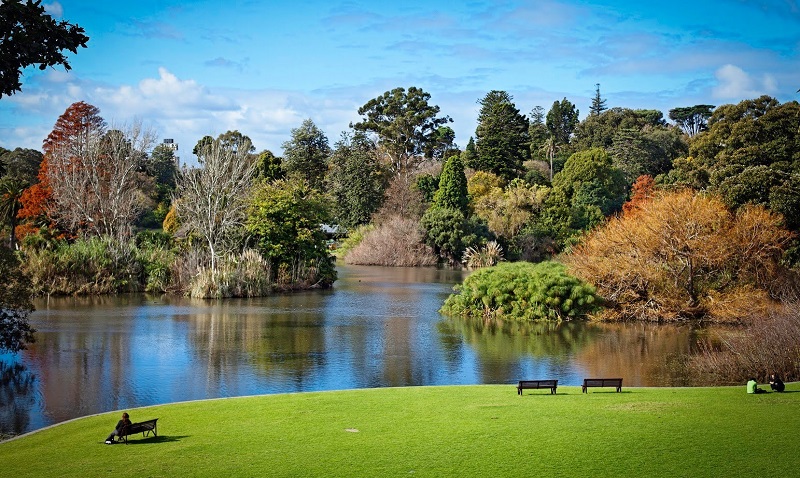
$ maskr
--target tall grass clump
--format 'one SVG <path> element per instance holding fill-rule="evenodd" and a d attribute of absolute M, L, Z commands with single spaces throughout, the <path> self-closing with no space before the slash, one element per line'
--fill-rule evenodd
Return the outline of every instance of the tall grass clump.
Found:
<path fill-rule="evenodd" d="M 387 218 L 372 230 L 366 233 L 360 243 L 349 252 L 345 258 L 345 262 L 349 264 L 412 267 L 419 266 L 431 266 L 437 263 L 438 258 L 431 248 L 423 244 L 423 236 L 417 220 L 396 215 Z"/>
<path fill-rule="evenodd" d="M 137 261 L 134 244 L 122 243 L 107 236 L 80 239 L 70 242 L 62 240 L 51 243 L 47 247 L 22 249 L 23 258 L 22 265 L 24 271 L 31 279 L 34 293 L 41 295 L 67 295 L 98 294 L 135 291 L 140 290 L 141 264 Z"/>
<path fill-rule="evenodd" d="M 600 301 L 593 288 L 574 276 L 569 275 L 563 265 L 555 262 L 544 262 L 536 264 L 524 262 L 502 263 L 496 266 L 480 269 L 466 278 L 463 284 L 454 288 L 455 292 L 448 297 L 440 311 L 446 315 L 468 317 L 482 317 L 486 319 L 519 320 L 525 321 L 540 320 L 568 320 L 583 317 L 598 308 Z"/>
<path fill-rule="evenodd" d="M 198 271 L 189 284 L 188 295 L 197 298 L 255 297 L 268 295 L 271 289 L 270 275 L 271 271 L 270 264 L 256 250 L 248 249 L 238 255 L 229 255 L 220 259 L 216 270 L 206 267 L 199 267 Z"/>
<path fill-rule="evenodd" d="M 171 235 L 160 231 L 143 231 L 136 235 L 136 248 L 137 260 L 141 265 L 143 274 L 142 281 L 147 292 L 165 292 L 170 289 L 171 277 L 171 267 L 177 255 L 173 247 L 173 239 Z"/>

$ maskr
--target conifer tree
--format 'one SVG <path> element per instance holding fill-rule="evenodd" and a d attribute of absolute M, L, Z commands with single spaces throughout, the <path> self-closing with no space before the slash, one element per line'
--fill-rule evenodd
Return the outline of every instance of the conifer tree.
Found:
<path fill-rule="evenodd" d="M 590 108 L 590 115 L 598 115 L 607 109 L 606 104 L 606 99 L 601 98 L 600 92 L 599 83 L 596 83 L 596 89 L 595 96 L 592 100 Z"/>

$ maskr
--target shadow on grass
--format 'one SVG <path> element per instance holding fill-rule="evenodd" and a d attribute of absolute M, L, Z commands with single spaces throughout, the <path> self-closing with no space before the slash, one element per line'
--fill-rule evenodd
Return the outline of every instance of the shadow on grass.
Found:
<path fill-rule="evenodd" d="M 140 439 L 128 439 L 127 445 L 143 445 L 163 443 L 172 442 L 177 442 L 189 437 L 189 435 L 181 436 L 172 436 L 162 435 L 160 436 L 152 436 Z M 120 445 L 125 446 L 126 444 L 123 442 L 118 442 L 114 445 Z"/>

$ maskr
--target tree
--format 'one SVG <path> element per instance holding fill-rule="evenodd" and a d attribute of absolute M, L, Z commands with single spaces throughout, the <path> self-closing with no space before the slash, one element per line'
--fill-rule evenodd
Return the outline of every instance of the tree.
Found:
<path fill-rule="evenodd" d="M 299 128 L 291 129 L 291 140 L 284 142 L 283 147 L 284 151 L 283 166 L 289 175 L 294 175 L 304 178 L 313 188 L 322 189 L 324 178 L 328 168 L 328 163 L 331 153 L 327 138 L 323 132 L 315 125 L 311 119 L 306 119 Z"/>
<path fill-rule="evenodd" d="M 3 278 L 3 287 L 0 287 L 0 352 L 8 352 L 15 353 L 26 348 L 26 344 L 34 342 L 34 329 L 29 325 L 28 318 L 33 309 L 31 298 L 31 287 L 30 280 L 21 272 L 18 259 L 12 251 L 0 245 L 0 274 Z"/>
<path fill-rule="evenodd" d="M 606 100 L 601 98 L 600 91 L 600 84 L 598 83 L 594 86 L 596 86 L 596 91 L 590 107 L 590 115 L 594 116 L 598 115 L 607 109 L 606 106 Z"/>
<path fill-rule="evenodd" d="M 673 192 L 659 192 L 651 200 L 640 203 L 638 212 L 613 218 L 592 233 L 564 259 L 578 275 L 595 284 L 610 306 L 605 314 L 610 318 L 657 320 L 678 320 L 688 318 L 703 318 L 714 321 L 741 321 L 749 317 L 761 320 L 766 316 L 765 308 L 771 303 L 770 295 L 776 297 L 787 274 L 780 264 L 783 250 L 792 234 L 781 226 L 781 217 L 759 206 L 748 206 L 734 213 L 715 197 L 693 193 L 690 189 Z"/>
<path fill-rule="evenodd" d="M 70 231 L 84 230 L 99 235 L 108 235 L 117 239 L 121 239 L 130 235 L 131 225 L 143 209 L 146 199 L 141 191 L 142 179 L 139 174 L 148 150 L 155 141 L 154 132 L 145 129 L 138 123 L 107 131 L 104 120 L 100 117 L 98 108 L 82 102 L 72 104 L 57 121 L 53 130 L 43 144 L 47 160 L 45 173 L 54 199 L 47 213 Z"/>
<path fill-rule="evenodd" d="M 579 110 L 568 100 L 564 97 L 561 102 L 555 101 L 552 106 L 546 117 L 546 126 L 556 145 L 565 145 L 569 144 L 571 136 L 578 122 Z"/>
<path fill-rule="evenodd" d="M 175 203 L 178 216 L 185 227 L 201 236 L 209 248 L 212 271 L 216 271 L 217 259 L 221 254 L 232 249 L 231 239 L 235 231 L 244 224 L 247 199 L 255 169 L 255 158 L 250 153 L 250 146 L 246 140 L 234 150 L 227 146 L 221 136 L 202 148 L 203 165 L 199 168 L 188 170 L 179 176 L 176 190 L 177 198 Z"/>
<path fill-rule="evenodd" d="M 539 212 L 542 206 L 543 202 L 549 191 L 548 187 L 530 186 L 520 179 L 515 179 L 504 188 L 498 187 L 493 187 L 486 193 L 475 199 L 475 214 L 486 222 L 489 229 L 494 235 L 508 243 L 512 241 L 515 237 L 530 220 L 533 215 Z M 471 180 L 470 185 L 475 188 Z"/>
<path fill-rule="evenodd" d="M 437 129 L 430 142 L 427 146 L 425 152 L 425 157 L 440 161 L 450 156 L 450 155 L 459 153 L 458 147 L 455 142 L 455 131 L 448 126 L 440 126 Z"/>
<path fill-rule="evenodd" d="M 270 260 L 274 274 L 284 274 L 292 271 L 291 283 L 296 282 L 299 270 L 308 267 L 316 267 L 318 272 L 319 286 L 330 286 L 336 278 L 333 262 L 326 246 L 325 237 L 321 225 L 329 222 L 330 218 L 327 202 L 321 193 L 300 177 L 270 182 L 262 182 L 255 187 L 248 202 L 247 209 L 246 229 L 256 242 L 256 246 L 263 256 Z"/>
<path fill-rule="evenodd" d="M 11 176 L 7 176 L 0 179 L 0 216 L 5 224 L 9 224 L 9 234 L 8 247 L 13 251 L 16 247 L 16 237 L 17 215 L 22 206 L 20 200 L 27 186 L 24 182 Z"/>
<path fill-rule="evenodd" d="M 439 127 L 453 121 L 448 116 L 438 117 L 440 107 L 433 105 L 429 105 L 430 95 L 419 88 L 411 87 L 407 91 L 403 88 L 399 87 L 369 101 L 358 110 L 358 114 L 364 116 L 362 121 L 351 125 L 355 130 L 376 133 L 382 149 L 388 157 L 393 173 L 408 176 L 414 171 L 424 158 L 424 153 L 432 151 L 430 146 L 435 140 Z"/>
<path fill-rule="evenodd" d="M 384 192 L 387 186 L 387 174 L 379 162 L 376 146 L 362 131 L 352 134 L 345 132 L 336 144 L 331 159 L 331 166 L 326 181 L 327 189 L 335 200 L 333 204 L 333 215 L 337 224 L 349 229 L 368 223 L 372 215 L 382 204 Z"/>
<path fill-rule="evenodd" d="M 37 174 L 42 160 L 42 153 L 31 149 L 15 148 L 17 149 L 0 154 L 0 170 L 2 170 L 2 178 L 0 178 L 0 214 L 4 223 L 9 224 L 9 248 L 13 250 L 16 248 L 16 237 L 17 215 L 22 206 L 21 200 L 25 190 L 35 183 Z"/>
<path fill-rule="evenodd" d="M 43 156 L 41 152 L 37 150 L 24 148 L 14 148 L 16 149 L 4 153 L 0 152 L 0 176 L 9 177 L 20 180 L 28 185 L 35 183 Z"/>
<path fill-rule="evenodd" d="M 459 155 L 452 155 L 446 162 L 441 173 L 439 183 L 438 189 L 434 195 L 432 207 L 456 209 L 466 214 L 468 211 L 467 179 Z"/>
<path fill-rule="evenodd" d="M 544 108 L 540 106 L 535 106 L 530 113 L 529 129 L 528 133 L 530 140 L 530 154 L 532 159 L 547 160 L 543 147 L 548 138 L 549 134 L 545 122 L 545 115 Z"/>
<path fill-rule="evenodd" d="M 285 174 L 282 165 L 282 159 L 275 156 L 270 150 L 265 150 L 258 154 L 256 162 L 256 172 L 255 174 L 257 179 L 264 179 L 269 181 L 283 178 Z"/>
<path fill-rule="evenodd" d="M 670 174 L 669 181 L 707 189 L 720 194 L 727 206 L 735 209 L 747 204 L 761 204 L 783 215 L 789 228 L 793 230 L 800 230 L 800 136 L 800 103 L 793 101 L 782 104 L 770 96 L 763 96 L 756 99 L 743 101 L 735 105 L 722 105 L 715 110 L 708 122 L 708 130 L 693 137 L 689 149 L 689 157 L 684 161 L 676 162 L 676 168 Z"/>
<path fill-rule="evenodd" d="M 9 96 L 21 90 L 20 78 L 24 69 L 35 64 L 41 70 L 61 64 L 68 72 L 71 68 L 63 51 L 68 50 L 75 54 L 80 46 L 85 48 L 88 40 L 83 28 L 65 21 L 57 21 L 45 12 L 40 0 L 4 0 L 0 5 L 0 99 L 4 95 Z"/>
<path fill-rule="evenodd" d="M 478 155 L 477 162 L 470 166 L 477 170 L 492 172 L 509 181 L 518 176 L 523 169 L 523 162 L 530 158 L 530 150 L 529 123 L 527 118 L 520 114 L 513 102 L 513 97 L 504 91 L 493 90 L 480 100 L 481 108 L 479 113 L 475 144 Z"/>
<path fill-rule="evenodd" d="M 453 263 L 459 263 L 464 250 L 468 247 L 475 246 L 489 239 L 491 235 L 486 227 L 475 217 L 469 218 L 460 210 L 451 208 L 431 207 L 425 213 L 420 221 L 420 225 L 425 232 L 424 240 L 427 245 L 433 248 L 440 258 L 444 258 Z"/>
<path fill-rule="evenodd" d="M 712 116 L 714 107 L 713 105 L 704 105 L 702 104 L 689 107 L 679 107 L 669 110 L 668 115 L 684 132 L 691 137 L 707 129 L 708 119 Z"/>
<path fill-rule="evenodd" d="M 604 111 L 597 115 L 589 115 L 575 127 L 573 143 L 577 150 L 589 149 L 595 147 L 599 147 L 607 149 L 612 146 L 615 135 L 622 130 L 634 130 L 644 133 L 650 130 L 661 130 L 668 127 L 663 119 L 663 114 L 657 110 L 632 109 L 615 107 Z"/>
<path fill-rule="evenodd" d="M 473 168 L 474 170 L 474 165 L 478 163 L 478 155 L 477 150 L 475 144 L 474 138 L 471 136 L 464 150 L 461 154 L 462 164 L 469 168 Z"/>
<path fill-rule="evenodd" d="M 153 151 L 147 161 L 146 170 L 149 175 L 154 178 L 159 190 L 158 197 L 158 201 L 168 200 L 176 186 L 176 179 L 178 171 L 173 148 L 161 143 Z"/>

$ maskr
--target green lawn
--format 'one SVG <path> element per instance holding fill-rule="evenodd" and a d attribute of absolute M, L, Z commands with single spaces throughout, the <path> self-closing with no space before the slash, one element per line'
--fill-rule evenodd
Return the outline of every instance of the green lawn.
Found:
<path fill-rule="evenodd" d="M 322 476 L 526 477 L 531 476 L 709 476 L 798 476 L 796 456 L 800 446 L 800 384 L 789 384 L 785 394 L 746 395 L 744 386 L 716 388 L 623 388 L 623 394 L 609 389 L 593 389 L 583 395 L 578 387 L 561 387 L 553 397 L 547 390 L 527 390 L 521 398 L 513 385 L 392 388 L 262 396 L 183 403 L 130 410 L 133 422 L 158 417 L 158 437 L 133 436 L 130 445 L 105 445 L 102 441 L 118 419 L 118 412 L 75 420 L 0 444 L 2 477 L 201 476 L 216 477 L 241 476 L 297 477 Z"/>

